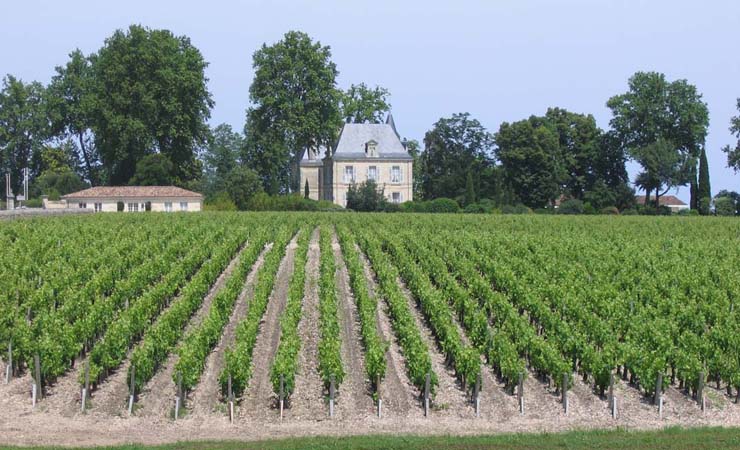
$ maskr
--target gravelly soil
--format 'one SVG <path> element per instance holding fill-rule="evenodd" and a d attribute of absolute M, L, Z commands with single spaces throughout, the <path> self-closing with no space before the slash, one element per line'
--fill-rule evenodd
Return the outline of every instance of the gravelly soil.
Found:
<path fill-rule="evenodd" d="M 320 380 L 317 373 L 318 311 L 318 250 L 317 237 L 314 231 L 309 249 L 304 312 L 299 329 L 304 345 L 300 355 L 300 372 L 292 408 L 287 410 L 285 421 L 279 422 L 276 411 L 244 416 L 232 426 L 225 413 L 214 409 L 219 403 L 216 380 L 222 362 L 224 349 L 236 323 L 246 312 L 256 271 L 261 265 L 264 253 L 249 275 L 230 325 L 216 351 L 209 357 L 207 369 L 212 376 L 204 378 L 194 395 L 195 411 L 176 423 L 164 415 L 128 417 L 124 410 L 127 394 L 125 364 L 103 384 L 92 400 L 93 409 L 85 414 L 76 413 L 79 394 L 75 381 L 72 392 L 63 391 L 60 381 L 48 389 L 49 396 L 32 409 L 30 395 L 31 377 L 27 370 L 7 385 L 0 379 L 0 445 L 40 445 L 73 446 L 111 445 L 130 443 L 157 444 L 188 440 L 238 439 L 243 440 L 318 435 L 397 434 L 462 435 L 507 432 L 554 432 L 567 430 L 604 428 L 653 429 L 668 426 L 740 426 L 740 406 L 712 384 L 706 387 L 708 409 L 703 413 L 695 402 L 674 386 L 668 386 L 665 396 L 663 418 L 659 417 L 657 409 L 637 388 L 619 380 L 615 387 L 619 413 L 617 419 L 610 418 L 606 400 L 593 393 L 592 386 L 577 378 L 569 394 L 570 406 L 567 416 L 553 389 L 530 373 L 525 382 L 525 415 L 518 415 L 516 396 L 506 393 L 488 368 L 484 367 L 481 417 L 476 418 L 467 397 L 458 386 L 453 374 L 444 367 L 444 362 L 410 295 L 409 300 L 431 349 L 441 383 L 431 416 L 424 418 L 416 389 L 411 386 L 405 372 L 404 360 L 391 329 L 385 302 L 380 299 L 378 311 L 379 328 L 384 338 L 390 340 L 388 355 L 388 372 L 383 383 L 384 413 L 382 420 L 376 417 L 374 409 L 363 415 L 328 419 Z M 375 295 L 376 287 L 371 268 L 366 264 L 365 271 L 371 294 Z"/>
<path fill-rule="evenodd" d="M 397 280 L 401 289 L 408 301 L 410 309 L 423 338 L 429 349 L 432 362 L 432 370 L 437 374 L 438 380 L 437 390 L 432 400 L 431 413 L 436 416 L 467 418 L 474 417 L 474 410 L 466 394 L 454 374 L 454 370 L 446 366 L 444 356 L 438 348 L 437 343 L 420 310 L 414 298 L 401 279 Z"/>
<path fill-rule="evenodd" d="M 386 354 L 386 361 L 387 365 L 386 374 L 381 387 L 381 394 L 383 401 L 383 417 L 392 417 L 405 418 L 411 415 L 422 417 L 419 398 L 421 393 L 411 384 L 406 372 L 405 359 L 400 349 L 397 338 L 393 332 L 386 302 L 381 298 L 376 297 L 378 290 L 374 274 L 369 262 L 358 246 L 354 247 L 359 254 L 368 288 L 369 295 L 376 298 L 378 302 L 377 314 L 376 318 L 381 339 L 389 344 Z"/>
<path fill-rule="evenodd" d="M 341 347 L 342 363 L 346 372 L 346 376 L 339 390 L 339 395 L 337 399 L 336 412 L 338 418 L 347 418 L 355 416 L 364 417 L 374 412 L 374 403 L 371 396 L 369 380 L 366 379 L 363 348 L 361 343 L 359 319 L 354 297 L 349 284 L 349 277 L 336 234 L 332 233 L 332 248 L 336 264 L 336 271 L 335 284 L 337 288 L 338 296 L 341 333 Z"/>
<path fill-rule="evenodd" d="M 301 319 L 298 326 L 298 331 L 302 345 L 299 355 L 294 391 L 290 399 L 289 408 L 284 411 L 284 421 L 288 422 L 324 420 L 328 415 L 324 400 L 322 381 L 318 372 L 319 312 L 318 308 L 319 300 L 318 285 L 320 261 L 319 236 L 319 229 L 317 228 L 313 231 L 309 245 L 306 266 L 306 275 Z"/>
<path fill-rule="evenodd" d="M 253 294 L 256 277 L 264 262 L 265 255 L 272 247 L 272 243 L 266 245 L 248 274 L 244 287 L 237 300 L 232 314 L 219 342 L 207 359 L 203 374 L 199 383 L 192 392 L 188 394 L 188 406 L 192 406 L 192 415 L 197 416 L 206 416 L 214 413 L 219 405 L 219 389 L 218 378 L 224 363 L 224 352 L 234 341 L 236 326 L 246 316 L 251 298 Z"/>
<path fill-rule="evenodd" d="M 268 416 L 275 402 L 272 386 L 269 377 L 269 372 L 280 340 L 280 317 L 286 305 L 290 281 L 293 271 L 297 237 L 296 234 L 288 245 L 284 256 L 280 264 L 270 298 L 262 320 L 253 353 L 252 368 L 252 376 L 245 394 L 241 400 L 237 415 L 258 418 Z"/>
<path fill-rule="evenodd" d="M 161 368 L 143 389 L 140 395 L 138 408 L 136 414 L 143 416 L 167 416 L 173 407 L 177 388 L 173 378 L 174 367 L 178 360 L 177 353 L 173 351 Z M 215 297 L 225 285 L 238 263 L 244 248 L 243 246 L 226 268 L 219 276 L 208 292 L 202 303 L 187 325 L 183 333 L 183 337 L 200 325 L 207 315 Z"/>

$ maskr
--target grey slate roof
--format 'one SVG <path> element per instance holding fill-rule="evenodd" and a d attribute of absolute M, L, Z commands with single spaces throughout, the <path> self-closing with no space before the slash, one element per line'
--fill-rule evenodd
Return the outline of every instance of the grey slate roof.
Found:
<path fill-rule="evenodd" d="M 334 159 L 365 159 L 365 144 L 373 139 L 377 144 L 378 158 L 367 158 L 370 159 L 412 159 L 398 137 L 391 120 L 391 124 L 366 124 L 346 123 L 343 127 L 334 154 Z"/>

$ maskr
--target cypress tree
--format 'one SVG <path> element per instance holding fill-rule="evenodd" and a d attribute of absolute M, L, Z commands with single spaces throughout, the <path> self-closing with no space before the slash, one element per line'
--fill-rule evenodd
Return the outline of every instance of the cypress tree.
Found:
<path fill-rule="evenodd" d="M 711 193 L 708 163 L 705 150 L 702 148 L 699 167 L 698 188 L 698 198 L 700 213 L 703 214 L 709 214 L 709 204 L 711 201 Z"/>
<path fill-rule="evenodd" d="M 304 197 L 305 199 L 309 199 L 309 195 L 310 193 L 308 180 L 306 180 L 304 187 Z"/>
<path fill-rule="evenodd" d="M 695 164 L 691 169 L 691 173 L 690 175 L 691 179 L 690 184 L 690 209 L 694 210 L 698 210 L 699 207 L 698 188 L 696 166 Z"/>

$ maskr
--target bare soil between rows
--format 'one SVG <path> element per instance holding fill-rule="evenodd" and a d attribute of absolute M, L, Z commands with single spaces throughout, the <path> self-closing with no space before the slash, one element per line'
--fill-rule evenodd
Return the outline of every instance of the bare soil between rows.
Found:
<path fill-rule="evenodd" d="M 405 360 L 392 329 L 385 301 L 379 297 L 372 267 L 360 251 L 369 293 L 378 300 L 377 318 L 380 335 L 390 344 L 387 352 L 388 370 L 382 385 L 384 404 L 382 418 L 378 418 L 367 391 L 367 381 L 356 375 L 364 370 L 355 306 L 341 254 L 335 247 L 339 295 L 343 312 L 343 338 L 354 348 L 343 351 L 343 364 L 349 359 L 348 382 L 342 385 L 338 404 L 352 405 L 356 400 L 370 403 L 330 419 L 317 371 L 319 236 L 314 230 L 309 247 L 305 295 L 299 331 L 303 345 L 299 358 L 300 368 L 291 407 L 282 422 L 274 408 L 245 399 L 244 412 L 234 424 L 230 423 L 217 392 L 217 377 L 223 361 L 223 351 L 233 339 L 233 328 L 246 313 L 257 273 L 264 258 L 264 251 L 248 276 L 234 312 L 219 345 L 209 357 L 203 379 L 192 394 L 190 404 L 195 408 L 185 417 L 174 422 L 159 406 L 145 416 L 125 414 L 126 384 L 126 363 L 113 373 L 93 398 L 93 409 L 85 414 L 77 412 L 79 393 L 76 385 L 72 392 L 60 384 L 50 387 L 49 397 L 32 409 L 30 393 L 31 378 L 27 371 L 6 384 L 0 379 L 0 445 L 100 446 L 135 443 L 149 445 L 198 440 L 255 440 L 322 435 L 337 436 L 369 434 L 462 435 L 520 432 L 552 432 L 593 429 L 654 429 L 670 426 L 740 426 L 740 406 L 712 384 L 705 387 L 709 407 L 703 413 L 697 403 L 673 385 L 667 387 L 662 418 L 655 406 L 635 387 L 618 379 L 614 389 L 618 404 L 618 418 L 611 418 L 606 400 L 595 394 L 591 386 L 578 377 L 569 393 L 569 412 L 565 414 L 559 397 L 549 385 L 528 373 L 525 383 L 525 415 L 519 414 L 516 396 L 506 391 L 489 366 L 484 365 L 480 418 L 476 417 L 469 397 L 459 386 L 452 371 L 445 367 L 443 357 L 412 296 L 403 288 L 418 324 L 431 351 L 435 369 L 440 377 L 440 385 L 430 416 L 425 418 L 417 389 L 410 384 L 406 373 Z M 255 361 L 266 371 L 275 347 L 274 330 L 285 298 L 272 298 L 260 336 L 267 353 L 263 357 L 257 350 Z M 290 277 L 292 249 L 288 248 L 272 297 L 281 295 Z M 171 397 L 171 391 L 155 394 Z M 260 392 L 271 390 L 269 384 Z"/>

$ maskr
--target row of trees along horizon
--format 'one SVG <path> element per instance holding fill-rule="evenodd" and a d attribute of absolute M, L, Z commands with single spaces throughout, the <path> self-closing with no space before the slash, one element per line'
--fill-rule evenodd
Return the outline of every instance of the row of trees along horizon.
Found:
<path fill-rule="evenodd" d="M 58 67 L 48 86 L 6 75 L 0 94 L 0 171 L 11 173 L 14 192 L 19 192 L 23 167 L 30 168 L 32 194 L 55 197 L 92 185 L 177 185 L 205 193 L 206 201 L 247 210 L 253 197 L 300 192 L 298 167 L 304 148 L 317 145 L 331 147 L 344 121 L 380 123 L 391 109 L 389 90 L 359 82 L 342 91 L 337 85 L 338 69 L 331 59 L 331 49 L 301 32 L 290 31 L 274 45 L 263 44 L 253 55 L 254 74 L 243 133 L 223 124 L 210 128 L 208 122 L 214 103 L 204 71 L 208 64 L 187 36 L 177 36 L 168 31 L 134 25 L 114 32 L 97 52 L 87 55 L 75 49 L 66 64 Z M 708 109 L 696 87 L 683 80 L 670 81 L 660 72 L 637 72 L 628 81 L 627 90 L 605 102 L 612 113 L 609 130 L 599 129 L 593 116 L 554 107 L 514 123 L 503 122 L 493 134 L 467 112 L 440 118 L 424 136 L 423 147 L 416 141 L 403 139 L 414 160 L 414 199 L 452 198 L 465 207 L 483 202 L 498 206 L 520 204 L 532 208 L 551 208 L 558 200 L 571 199 L 587 204 L 592 209 L 634 207 L 635 197 L 624 163 L 632 159 L 642 167 L 633 184 L 647 193 L 646 205 L 658 205 L 658 197 L 681 185 L 691 187 L 691 208 L 707 214 L 712 200 L 705 147 L 709 119 Z M 724 148 L 728 166 L 740 172 L 740 117 L 733 117 L 730 130 L 739 143 Z M 722 196 L 731 196 L 737 209 L 739 195 L 723 191 Z"/>

